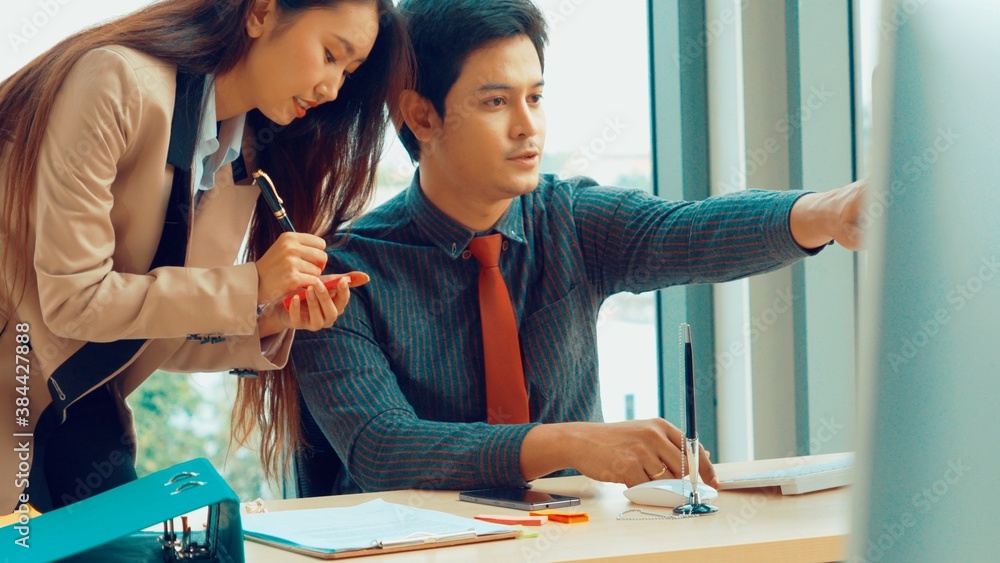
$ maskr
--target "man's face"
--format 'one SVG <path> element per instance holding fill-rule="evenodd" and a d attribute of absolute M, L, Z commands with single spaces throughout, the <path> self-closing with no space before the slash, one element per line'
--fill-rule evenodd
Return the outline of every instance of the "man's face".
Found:
<path fill-rule="evenodd" d="M 450 189 L 461 191 L 461 197 L 473 197 L 486 204 L 512 198 L 531 192 L 538 185 L 538 173 L 545 137 L 545 115 L 542 106 L 543 77 L 538 55 L 530 39 L 524 35 L 492 42 L 470 54 L 457 81 L 450 90 L 445 100 L 445 117 L 433 140 L 423 145 L 421 164 L 432 162 L 446 178 Z"/>

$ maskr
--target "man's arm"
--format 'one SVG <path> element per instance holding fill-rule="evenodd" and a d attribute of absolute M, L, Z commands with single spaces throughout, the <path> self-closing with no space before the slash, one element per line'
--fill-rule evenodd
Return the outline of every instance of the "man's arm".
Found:
<path fill-rule="evenodd" d="M 660 199 L 641 191 L 612 189 L 593 186 L 576 188 L 573 193 L 573 213 L 588 276 L 604 296 L 623 291 L 641 292 L 679 284 L 722 282 L 779 269 L 813 253 L 834 238 L 849 248 L 858 246 L 857 221 L 863 187 L 861 183 L 822 194 L 753 190 L 720 196 L 697 202 L 677 202 Z"/>
<path fill-rule="evenodd" d="M 390 365 L 390 359 L 376 340 L 368 319 L 368 306 L 364 296 L 357 294 L 336 325 L 318 332 L 300 332 L 293 347 L 292 356 L 302 394 L 316 421 L 355 481 L 366 491 L 414 488 L 459 489 L 525 485 L 518 465 L 522 440 L 534 425 L 488 425 L 484 423 L 447 423 L 420 419 L 400 388 Z"/>
<path fill-rule="evenodd" d="M 300 332 L 291 351 L 300 388 L 311 413 L 355 481 L 366 491 L 412 488 L 458 489 L 525 485 L 527 481 L 571 467 L 592 478 L 632 485 L 646 481 L 666 467 L 660 479 L 681 475 L 680 431 L 661 419 L 610 424 L 578 422 L 552 424 L 490 425 L 483 423 L 447 423 L 420 419 L 401 389 L 391 367 L 392 345 L 380 346 L 371 327 L 365 295 L 357 294 L 336 325 L 318 332 Z M 715 478 L 707 453 L 703 452 L 701 474 L 706 483 L 714 484 Z"/>

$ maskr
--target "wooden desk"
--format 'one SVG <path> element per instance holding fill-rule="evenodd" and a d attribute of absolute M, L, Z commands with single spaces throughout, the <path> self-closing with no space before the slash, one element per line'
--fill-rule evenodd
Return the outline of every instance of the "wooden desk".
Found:
<path fill-rule="evenodd" d="M 777 488 L 723 491 L 714 504 L 720 508 L 719 514 L 682 520 L 618 521 L 616 516 L 631 507 L 666 513 L 671 510 L 633 505 L 622 494 L 625 486 L 598 482 L 580 476 L 538 480 L 533 487 L 541 491 L 578 496 L 583 500 L 579 509 L 589 513 L 590 522 L 577 524 L 548 523 L 539 528 L 539 537 L 350 559 L 359 563 L 430 563 L 488 561 L 554 562 L 559 561 L 697 561 L 701 563 L 742 561 L 833 561 L 846 559 L 850 509 L 850 487 L 793 496 L 782 496 Z M 525 514 L 521 511 L 460 502 L 456 491 L 407 491 L 401 491 L 267 502 L 269 511 L 355 505 L 380 497 L 386 501 L 470 517 L 482 513 Z M 716 465 L 720 478 L 828 460 L 843 454 Z M 271 563 L 316 561 L 320 560 L 246 541 L 246 561 Z"/>

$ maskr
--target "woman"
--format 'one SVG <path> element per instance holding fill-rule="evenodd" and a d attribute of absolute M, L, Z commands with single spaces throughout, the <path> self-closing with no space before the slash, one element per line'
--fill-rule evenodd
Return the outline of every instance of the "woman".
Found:
<path fill-rule="evenodd" d="M 134 479 L 134 431 L 124 398 L 154 370 L 203 371 L 237 368 L 244 372 L 277 370 L 285 365 L 294 329 L 318 330 L 331 325 L 350 298 L 346 281 L 327 292 L 320 276 L 326 261 L 324 240 L 312 234 L 283 233 L 246 172 L 262 168 L 273 179 L 292 221 L 301 231 L 320 234 L 359 213 L 371 195 L 386 122 L 385 106 L 406 85 L 410 66 L 405 33 L 390 0 L 164 0 L 136 13 L 70 37 L 0 84 L 0 189 L 3 207 L 0 300 L 0 359 L 5 367 L 0 401 L 17 411 L 4 417 L 0 473 L 9 476 L 0 487 L 0 507 L 29 502 L 41 510 L 63 506 Z M 306 285 L 307 299 L 294 298 L 289 309 L 267 305 Z M 249 224 L 247 251 L 238 256 Z"/>

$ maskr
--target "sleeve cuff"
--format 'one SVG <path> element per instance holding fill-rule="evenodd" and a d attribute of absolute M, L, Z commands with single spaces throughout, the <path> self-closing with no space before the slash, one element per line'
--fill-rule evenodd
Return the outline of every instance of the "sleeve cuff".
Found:
<path fill-rule="evenodd" d="M 812 192 L 796 190 L 780 193 L 777 205 L 773 206 L 765 219 L 765 237 L 768 245 L 774 254 L 776 261 L 780 263 L 791 261 L 818 254 L 826 245 L 813 249 L 805 249 L 798 244 L 792 235 L 790 225 L 790 215 L 793 206 L 800 198 Z"/>
<path fill-rule="evenodd" d="M 510 486 L 527 487 L 528 483 L 523 478 L 520 467 L 520 449 L 527 433 L 539 423 L 516 425 L 498 425 L 491 427 L 493 431 L 484 441 L 480 450 L 479 463 L 483 483 L 490 487 Z"/>
<path fill-rule="evenodd" d="M 257 353 L 249 366 L 230 370 L 230 374 L 254 379 L 260 371 L 270 371 L 282 369 L 288 361 L 295 330 L 286 330 L 280 333 L 263 338 L 251 338 L 247 341 L 256 341 L 258 345 Z"/>

